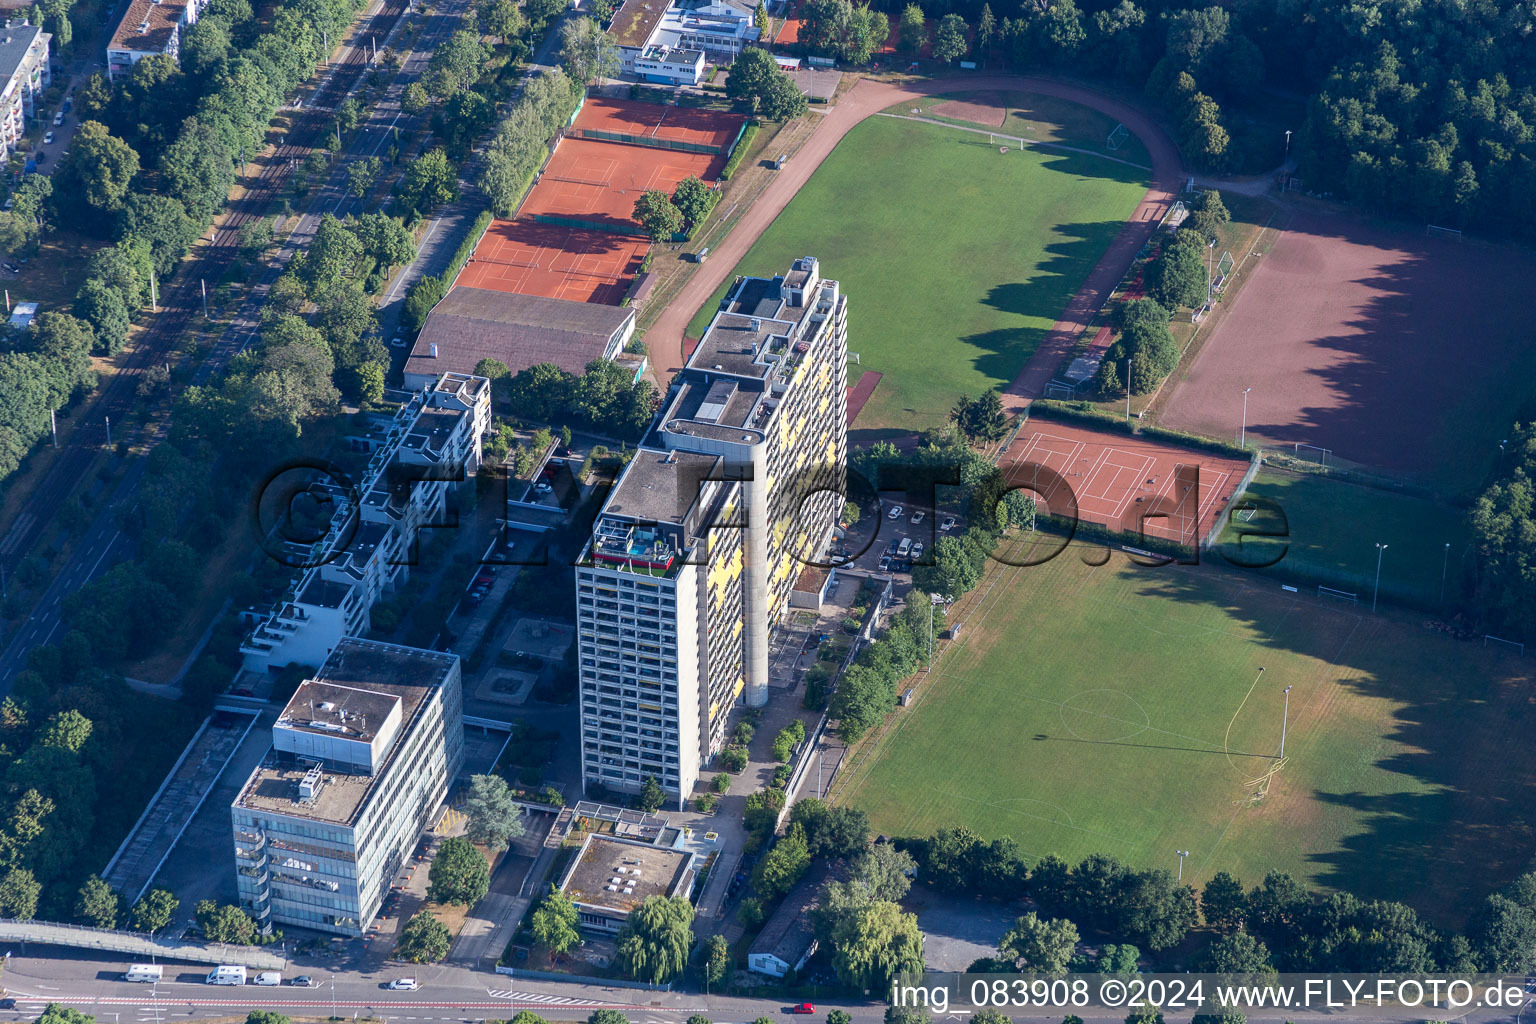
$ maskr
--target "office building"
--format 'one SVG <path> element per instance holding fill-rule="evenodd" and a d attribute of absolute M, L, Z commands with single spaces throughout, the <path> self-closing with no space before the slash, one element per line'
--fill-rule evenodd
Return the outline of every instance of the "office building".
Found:
<path fill-rule="evenodd" d="M 264 929 L 278 923 L 350 936 L 364 935 L 397 876 L 445 799 L 462 760 L 463 724 L 460 662 L 454 655 L 351 638 L 340 641 L 317 674 L 301 684 L 272 728 L 272 746 L 231 806 L 238 901 Z"/>
<path fill-rule="evenodd" d="M 611 21 L 607 32 L 619 51 L 622 70 L 650 80 L 681 84 L 696 84 L 698 78 L 687 81 L 688 69 L 697 66 L 701 77 L 703 60 L 731 64 L 746 46 L 760 41 L 761 32 L 756 23 L 756 0 L 627 0 Z M 664 72 L 655 63 L 663 53 L 671 58 Z"/>
<path fill-rule="evenodd" d="M 630 840 L 609 837 L 593 833 L 588 835 L 557 886 L 576 906 L 581 927 L 611 936 L 621 930 L 630 912 L 648 899 L 657 896 L 687 898 L 694 879 L 694 855 L 684 850 Z"/>
<path fill-rule="evenodd" d="M 754 707 L 767 703 L 769 630 L 789 606 L 792 590 L 805 565 L 823 557 L 845 494 L 847 303 L 836 281 L 822 279 L 816 259 L 805 257 L 782 276 L 737 279 L 669 393 L 650 437 L 620 478 L 596 520 L 591 543 L 576 571 L 584 783 L 633 793 L 652 775 L 680 803 L 688 798 L 701 766 L 723 747 L 728 710 L 739 695 Z"/>
<path fill-rule="evenodd" d="M 410 397 L 376 436 L 354 439 L 354 445 L 372 452 L 364 476 L 355 489 L 339 481 L 317 476 L 313 490 L 328 498 L 335 509 L 324 539 L 288 554 L 306 567 L 296 572 L 283 597 L 269 610 L 256 616 L 254 627 L 241 646 L 246 671 L 263 671 L 322 663 L 343 637 L 361 635 L 370 628 L 369 612 L 375 603 L 402 586 L 408 574 L 412 544 L 421 526 L 441 520 L 453 489 L 479 469 L 483 439 L 491 424 L 491 386 L 485 377 L 449 373 Z"/>

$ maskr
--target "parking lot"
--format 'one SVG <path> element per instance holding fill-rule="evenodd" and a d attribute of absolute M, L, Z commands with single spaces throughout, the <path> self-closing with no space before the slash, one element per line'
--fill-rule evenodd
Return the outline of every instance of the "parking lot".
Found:
<path fill-rule="evenodd" d="M 964 527 L 958 516 L 946 511 L 935 512 L 930 507 L 884 500 L 880 507 L 881 515 L 878 521 L 862 520 L 850 530 L 840 549 L 834 544 L 833 557 L 837 561 L 839 549 L 845 553 L 842 557 L 851 557 L 851 567 L 879 573 L 908 574 L 914 564 L 931 564 L 932 547 L 943 536 L 958 535 Z"/>

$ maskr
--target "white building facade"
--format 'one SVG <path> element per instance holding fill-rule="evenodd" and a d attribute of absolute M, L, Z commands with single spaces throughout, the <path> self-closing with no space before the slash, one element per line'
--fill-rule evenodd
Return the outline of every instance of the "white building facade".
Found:
<path fill-rule="evenodd" d="M 51 35 L 21 19 L 10 19 L 5 22 L 3 33 L 0 37 L 0 82 L 4 83 L 0 95 L 0 157 L 8 158 L 26 131 L 27 123 L 37 116 L 38 97 L 51 85 L 50 49 Z"/>
<path fill-rule="evenodd" d="M 355 639 L 341 640 L 317 675 L 300 686 L 273 727 L 273 744 L 264 762 L 250 775 L 231 809 L 239 904 L 264 928 L 284 924 L 351 936 L 363 935 L 388 894 L 390 883 L 405 864 L 444 800 L 462 761 L 463 723 L 460 662 L 458 656 Z"/>

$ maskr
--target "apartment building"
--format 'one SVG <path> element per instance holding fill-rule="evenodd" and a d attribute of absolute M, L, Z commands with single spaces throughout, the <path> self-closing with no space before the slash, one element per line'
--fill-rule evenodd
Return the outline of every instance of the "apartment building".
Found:
<path fill-rule="evenodd" d="M 51 82 L 50 53 L 51 35 L 28 23 L 24 17 L 5 20 L 3 32 L 0 36 L 0 82 L 4 83 L 0 93 L 0 158 L 8 159 L 25 132 L 27 122 L 36 116 L 38 98 Z"/>
<path fill-rule="evenodd" d="M 460 661 L 453 655 L 351 638 L 339 642 L 317 674 L 300 685 L 272 728 L 272 745 L 261 765 L 252 772 L 231 808 L 238 901 L 264 929 L 278 923 L 356 937 L 365 934 L 397 875 L 442 804 L 462 761 L 463 723 Z"/>
<path fill-rule="evenodd" d="M 740 518 L 741 485 L 723 478 L 723 460 L 716 456 L 641 448 L 626 468 L 595 521 L 592 539 L 576 570 L 578 647 L 584 781 L 619 791 L 638 791 L 649 775 L 681 801 L 690 793 L 702 764 L 723 745 L 727 711 L 743 687 L 742 627 L 738 580 L 742 562 L 741 531 L 724 527 Z"/>
<path fill-rule="evenodd" d="M 767 703 L 769 630 L 789 606 L 790 593 L 804 564 L 823 556 L 845 492 L 847 303 L 836 281 L 821 279 L 818 261 L 806 256 L 779 277 L 738 279 L 670 390 L 651 437 L 622 475 L 595 521 L 592 540 L 576 572 L 584 783 L 633 793 L 652 775 L 681 804 L 689 795 L 702 765 L 723 747 L 728 709 L 743 693 L 752 707 Z"/>
<path fill-rule="evenodd" d="M 369 613 L 374 604 L 403 585 L 408 573 L 412 545 L 421 526 L 441 520 L 454 486 L 479 469 L 482 441 L 491 424 L 491 387 L 487 378 L 448 372 L 403 403 L 382 435 L 369 441 L 372 454 L 364 476 L 355 489 L 333 479 L 317 479 L 313 490 L 329 498 L 335 510 L 324 539 L 289 553 L 306 566 L 295 574 L 282 599 L 259 617 L 241 647 L 246 670 L 267 671 L 294 665 L 320 665 L 344 637 L 361 635 L 370 628 Z"/>
<path fill-rule="evenodd" d="M 178 60 L 181 39 L 186 29 L 195 22 L 209 0 L 132 0 L 106 46 L 108 78 L 116 79 L 130 72 L 139 61 L 152 55 L 165 55 Z"/>

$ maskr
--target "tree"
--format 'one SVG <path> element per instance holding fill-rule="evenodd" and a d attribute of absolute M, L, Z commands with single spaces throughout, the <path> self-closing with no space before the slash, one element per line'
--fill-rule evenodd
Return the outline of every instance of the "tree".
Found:
<path fill-rule="evenodd" d="M 771 119 L 778 120 L 800 115 L 804 110 L 804 97 L 785 74 L 781 71 L 771 53 L 764 49 L 752 47 L 743 51 L 733 64 L 726 86 L 727 96 L 735 100 L 742 101 Z M 783 95 L 781 90 L 785 84 L 799 101 L 797 110 L 795 101 Z"/>
<path fill-rule="evenodd" d="M 696 175 L 680 181 L 675 189 L 671 200 L 682 215 L 690 229 L 700 224 L 706 219 L 718 200 L 718 194 L 702 182 Z"/>
<path fill-rule="evenodd" d="M 556 887 L 551 886 L 550 891 L 535 910 L 530 921 L 530 928 L 536 941 L 552 954 L 557 956 L 565 953 L 579 942 L 579 914 L 573 902 Z"/>
<path fill-rule="evenodd" d="M 382 161 L 377 157 L 371 156 L 365 158 L 355 159 L 348 164 L 346 169 L 348 193 L 358 198 L 362 198 L 372 191 L 382 169 Z"/>
<path fill-rule="evenodd" d="M 767 87 L 759 97 L 758 112 L 765 119 L 778 121 L 787 121 L 805 114 L 808 104 L 807 98 L 789 76 L 781 73 L 769 82 Z"/>
<path fill-rule="evenodd" d="M 963 434 L 973 442 L 997 442 L 1007 434 L 1007 418 L 1003 411 L 1000 392 L 994 388 L 983 393 L 973 401 L 963 394 L 951 413 L 951 418 Z"/>
<path fill-rule="evenodd" d="M 1095 970 L 1101 974 L 1131 975 L 1137 972 L 1140 956 L 1139 948 L 1131 944 L 1116 944 L 1110 943 L 1102 946 L 1095 964 Z"/>
<path fill-rule="evenodd" d="M 172 921 L 180 902 L 170 891 L 157 888 L 145 893 L 130 911 L 130 923 L 133 930 L 147 932 L 152 934 L 168 926 Z"/>
<path fill-rule="evenodd" d="M 1036 502 L 1022 489 L 1013 489 L 1006 492 L 1001 503 L 1008 527 L 1025 528 L 1033 528 L 1037 513 Z"/>
<path fill-rule="evenodd" d="M 204 937 L 210 941 L 239 945 L 250 945 L 255 942 L 257 931 L 255 923 L 246 912 L 237 906 L 227 904 L 221 905 L 212 900 L 204 899 L 196 905 L 194 912 L 198 926 Z"/>
<path fill-rule="evenodd" d="M 833 57 L 844 63 L 859 65 L 867 63 L 877 47 L 884 43 L 889 34 L 889 22 L 885 14 L 868 6 L 856 6 L 849 0 L 809 0 L 800 11 L 802 26 L 799 39 L 811 53 Z"/>
<path fill-rule="evenodd" d="M 414 963 L 435 963 L 441 961 L 448 953 L 451 943 L 451 935 L 447 926 L 428 911 L 422 910 L 411 917 L 402 930 L 394 952 L 395 958 Z"/>
<path fill-rule="evenodd" d="M 1260 941 L 1242 930 L 1219 936 L 1207 947 L 1200 961 L 1202 970 L 1214 973 L 1249 973 L 1273 971 L 1267 947 Z"/>
<path fill-rule="evenodd" d="M 660 984 L 680 975 L 684 969 L 693 943 L 692 933 L 693 907 L 686 899 L 653 895 L 631 911 L 616 940 L 616 957 L 619 968 L 632 978 Z"/>
<path fill-rule="evenodd" d="M 414 334 L 420 330 L 430 310 L 446 295 L 447 284 L 440 276 L 426 275 L 417 279 L 408 290 L 402 313 L 401 323 L 408 333 Z"/>
<path fill-rule="evenodd" d="M 811 860 L 804 828 L 798 825 L 791 825 L 785 835 L 780 838 L 758 864 L 752 875 L 752 886 L 754 894 L 766 903 L 779 898 L 788 893 L 803 875 Z"/>
<path fill-rule="evenodd" d="M 97 351 L 107 355 L 114 355 L 125 346 L 131 318 L 120 292 L 98 278 L 91 278 L 85 281 L 75 298 L 74 313 L 91 326 Z"/>
<path fill-rule="evenodd" d="M 801 825 L 805 830 L 811 855 L 831 860 L 851 858 L 865 850 L 869 843 L 870 829 L 867 814 L 860 809 L 844 806 L 831 806 L 816 798 L 807 798 L 796 802 L 791 811 L 790 823 Z"/>
<path fill-rule="evenodd" d="M 119 910 L 119 896 L 99 875 L 91 874 L 78 892 L 74 907 L 74 917 L 77 922 L 98 928 L 109 929 L 116 927 Z"/>
<path fill-rule="evenodd" d="M 1194 202 L 1191 214 L 1181 228 L 1193 230 L 1202 241 L 1212 238 L 1220 227 L 1230 222 L 1230 214 L 1224 204 L 1218 191 L 1208 189 L 1202 191 Z"/>
<path fill-rule="evenodd" d="M 997 36 L 997 23 L 989 3 L 983 3 L 978 19 L 976 38 L 976 48 L 979 54 L 984 55 L 989 53 Z"/>
<path fill-rule="evenodd" d="M 826 1024 L 851 1024 L 852 1016 L 845 1011 L 839 1009 L 835 1009 L 828 1012 L 826 1019 Z"/>
<path fill-rule="evenodd" d="M 458 197 L 457 172 L 450 163 L 444 150 L 439 147 L 429 151 L 407 166 L 399 187 L 398 198 L 403 207 L 423 215 Z"/>
<path fill-rule="evenodd" d="M 1012 927 L 999 941 L 999 948 L 1004 955 L 1014 957 L 1023 970 L 1055 975 L 1065 973 L 1072 958 L 1079 938 L 1076 926 L 1070 921 L 1063 919 L 1042 919 L 1033 911 L 1017 919 Z"/>
<path fill-rule="evenodd" d="M 489 885 L 489 868 L 485 856 L 465 837 L 450 837 L 441 844 L 429 871 L 428 899 L 437 902 L 473 906 L 487 893 Z"/>
<path fill-rule="evenodd" d="M 310 296 L 314 298 L 324 291 L 333 288 L 353 273 L 362 255 L 362 242 L 352 230 L 327 211 L 322 216 L 309 245 L 303 253 L 304 257 L 297 270 L 297 274 L 306 285 Z"/>
<path fill-rule="evenodd" d="M 1221 931 L 1232 931 L 1241 925 L 1247 909 L 1245 892 L 1240 881 L 1227 872 L 1221 871 L 1212 876 L 1203 888 L 1201 896 L 1201 912 L 1207 924 Z"/>
<path fill-rule="evenodd" d="M 665 803 L 666 794 L 653 775 L 648 774 L 643 784 L 638 797 L 640 809 L 648 813 L 656 811 Z"/>
<path fill-rule="evenodd" d="M 903 53 L 915 58 L 929 43 L 925 15 L 920 5 L 908 3 L 904 8 L 900 17 L 898 32 L 899 46 Z"/>
<path fill-rule="evenodd" d="M 967 40 L 967 25 L 961 15 L 951 12 L 942 17 L 934 40 L 933 51 L 934 58 L 948 63 L 959 59 L 965 55 L 969 47 Z"/>
<path fill-rule="evenodd" d="M 0 916 L 17 920 L 30 920 L 35 916 L 42 887 L 31 870 L 23 867 L 13 867 L 0 878 Z"/>
<path fill-rule="evenodd" d="M 717 933 L 710 936 L 703 944 L 703 974 L 707 986 L 716 985 L 723 981 L 730 971 L 731 961 L 729 944 L 723 935 Z"/>
<path fill-rule="evenodd" d="M 934 543 L 932 564 L 913 566 L 913 584 L 917 589 L 949 599 L 957 598 L 973 589 L 979 583 L 984 567 L 982 557 L 962 538 L 945 536 Z"/>
<path fill-rule="evenodd" d="M 467 820 L 466 833 L 471 842 L 483 845 L 494 852 L 506 849 L 511 840 L 522 835 L 525 830 L 522 809 L 512 796 L 504 779 L 498 775 L 476 775 L 471 777 L 469 790 L 460 803 Z"/>
<path fill-rule="evenodd" d="M 586 1024 L 628 1024 L 617 1019 L 626 1015 L 621 1011 L 607 1009 L 597 1009 L 587 1019 Z"/>
<path fill-rule="evenodd" d="M 601 79 L 616 77 L 622 65 L 622 57 L 617 47 L 605 31 L 590 16 L 566 20 L 560 27 L 561 59 L 566 72 L 576 81 L 589 86 Z"/>
<path fill-rule="evenodd" d="M 434 50 L 422 79 L 429 94 L 438 100 L 445 100 L 473 86 L 484 71 L 489 54 L 481 42 L 478 33 L 462 29 L 455 32 Z"/>
<path fill-rule="evenodd" d="M 521 35 L 526 26 L 526 21 L 520 8 L 511 0 L 492 0 L 482 9 L 481 20 L 486 32 L 499 38 L 504 46 L 513 38 Z"/>
<path fill-rule="evenodd" d="M 1175 243 L 1166 246 L 1148 268 L 1147 281 L 1150 294 L 1165 307 L 1195 307 L 1205 304 L 1209 284 L 1206 265 L 1199 246 Z"/>
<path fill-rule="evenodd" d="M 122 207 L 132 181 L 139 171 L 139 156 L 127 143 L 111 134 L 106 125 L 96 121 L 85 121 L 77 128 L 67 157 L 63 158 L 54 176 L 56 194 L 69 197 L 67 206 L 74 225 L 84 228 L 100 227 L 99 214 L 115 212 Z"/>
<path fill-rule="evenodd" d="M 837 914 L 831 929 L 834 971 L 841 982 L 856 989 L 883 990 L 895 974 L 921 971 L 923 966 L 923 939 L 914 914 L 903 912 L 897 904 L 886 901 L 873 901 L 866 905 Z"/>
<path fill-rule="evenodd" d="M 42 1014 L 37 1020 L 36 1024 L 96 1024 L 96 1018 L 85 1014 L 70 1007 L 55 1003 L 49 1003 Z"/>
<path fill-rule="evenodd" d="M 850 866 L 851 880 L 863 887 L 872 899 L 898 902 L 907 894 L 916 871 L 916 861 L 912 855 L 890 843 L 878 843 L 857 856 Z"/>
<path fill-rule="evenodd" d="M 647 190 L 635 201 L 632 215 L 655 241 L 668 241 L 682 230 L 684 217 L 665 192 L 657 190 Z"/>

